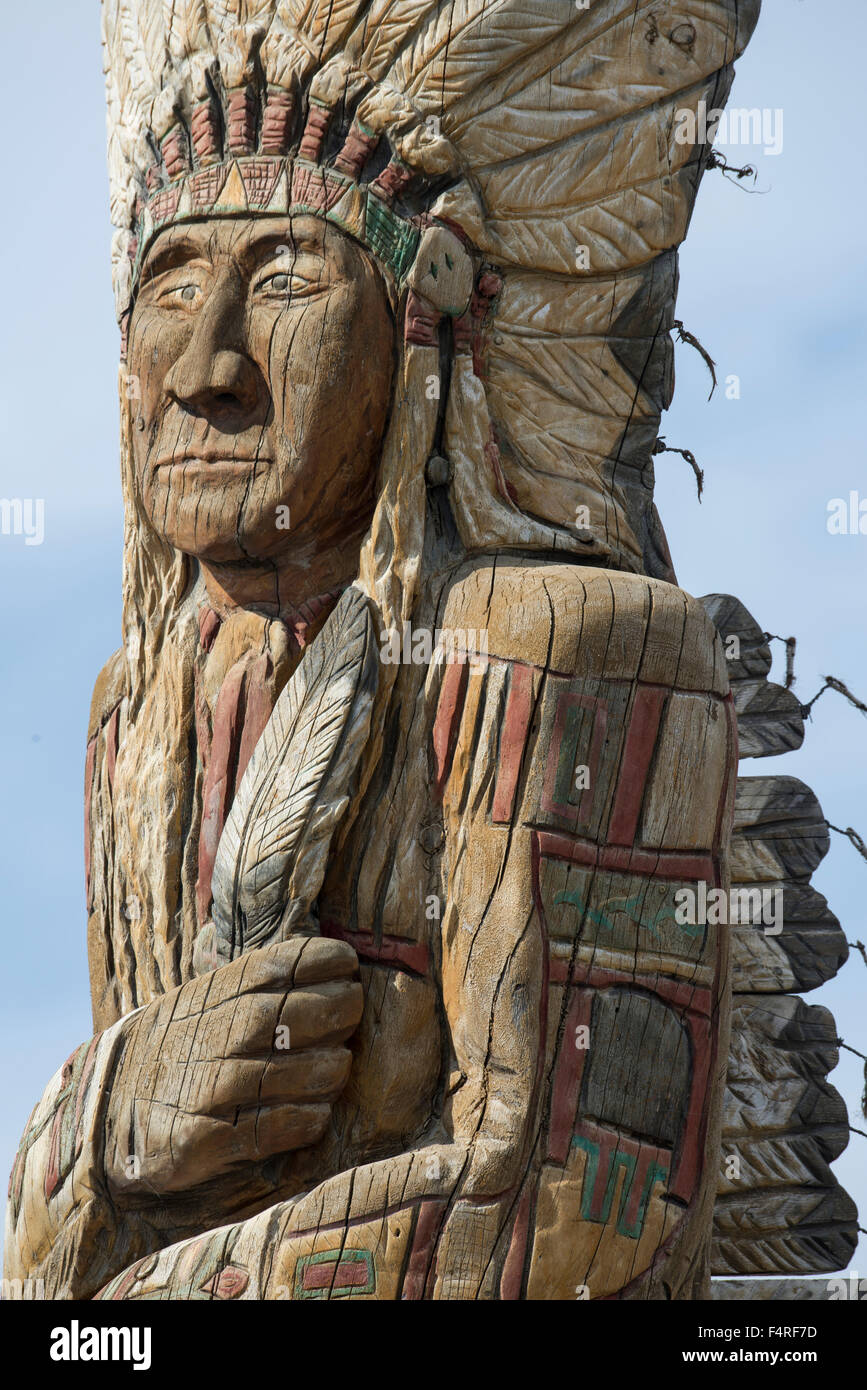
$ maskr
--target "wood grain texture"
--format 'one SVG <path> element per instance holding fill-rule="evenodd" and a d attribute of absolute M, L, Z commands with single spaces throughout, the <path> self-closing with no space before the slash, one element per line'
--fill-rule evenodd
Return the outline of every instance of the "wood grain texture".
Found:
<path fill-rule="evenodd" d="M 831 837 L 815 793 L 795 777 L 738 777 L 731 848 L 732 890 L 740 894 L 745 907 L 730 924 L 733 1001 L 732 1036 L 724 1108 L 720 1181 L 715 1209 L 712 1266 L 714 1274 L 799 1275 L 834 1270 L 846 1264 L 857 1243 L 857 1210 L 828 1165 L 848 1144 L 849 1129 L 845 1103 L 826 1077 L 838 1062 L 835 1021 L 826 1009 L 806 1005 L 793 991 L 810 991 L 834 976 L 848 958 L 847 938 L 824 898 L 808 881 L 828 851 Z M 771 663 L 763 632 L 741 603 L 727 595 L 711 595 L 701 601 L 724 641 L 737 636 L 737 654 L 728 660 L 743 756 L 760 756 L 798 746 L 804 730 L 793 695 L 764 680 Z"/>
<path fill-rule="evenodd" d="M 729 678 L 738 720 L 739 754 L 741 758 L 774 756 L 800 748 L 804 738 L 804 720 L 800 702 L 793 692 L 766 679 L 772 664 L 771 650 L 760 627 L 741 602 L 730 595 L 711 594 L 699 600 L 719 631 L 726 653 Z"/>
<path fill-rule="evenodd" d="M 723 1169 L 714 1214 L 713 1273 L 718 1274 L 800 1274 L 845 1268 L 857 1244 L 857 1210 L 828 1167 L 849 1142 L 846 1103 L 825 1078 L 838 1061 L 835 1020 L 826 1009 L 805 1004 L 795 996 L 734 996 L 732 1037 L 723 1126 Z M 737 1159 L 738 1178 L 725 1178 L 727 1158 Z"/>
<path fill-rule="evenodd" d="M 711 1298 L 715 1301 L 786 1301 L 827 1301 L 851 1298 L 863 1298 L 863 1294 L 857 1291 L 860 1280 L 856 1282 L 856 1292 L 852 1295 L 850 1282 L 844 1275 L 837 1279 L 821 1278 L 763 1279 L 727 1279 L 713 1280 L 711 1284 Z"/>
<path fill-rule="evenodd" d="M 851 1213 L 827 1166 L 844 1141 L 837 1095 L 824 1079 L 834 1060 L 832 1020 L 786 992 L 828 979 L 841 956 L 839 928 L 808 880 L 827 848 L 827 828 L 813 794 L 793 778 L 736 779 L 736 751 L 760 757 L 798 745 L 798 701 L 767 681 L 771 658 L 755 620 L 724 594 L 701 604 L 679 589 L 653 498 L 653 450 L 672 391 L 677 257 L 705 165 L 706 144 L 674 136 L 682 113 L 722 104 L 759 12 L 757 0 L 459 0 L 104 0 L 114 272 L 122 336 L 122 473 L 127 512 L 122 649 L 98 680 L 87 751 L 88 933 L 96 1034 L 50 1082 L 16 1158 L 8 1244 L 15 1277 L 42 1277 L 55 1297 L 329 1301 L 706 1298 L 711 1260 L 742 1272 L 822 1269 L 850 1240 Z M 680 899 L 727 893 L 735 885 L 783 891 L 784 931 L 772 937 L 747 920 L 732 935 L 724 918 L 683 919 Z M 717 1193 L 720 1152 L 739 1158 L 740 1181 Z M 727 671 L 723 629 L 739 635 L 739 654 Z M 738 987 L 732 1064 L 728 1038 L 732 978 Z M 445 655 L 442 634 L 472 639 Z"/>

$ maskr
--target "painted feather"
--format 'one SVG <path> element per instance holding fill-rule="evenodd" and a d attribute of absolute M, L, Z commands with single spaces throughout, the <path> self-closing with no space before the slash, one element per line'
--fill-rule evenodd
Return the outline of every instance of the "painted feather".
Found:
<path fill-rule="evenodd" d="M 352 773 L 367 737 L 378 672 L 376 635 L 368 601 L 358 588 L 349 587 L 280 696 L 248 766 L 220 839 L 213 876 L 213 915 L 218 955 L 225 959 L 310 926 L 310 912 L 322 882 L 331 835 L 349 801 Z"/>

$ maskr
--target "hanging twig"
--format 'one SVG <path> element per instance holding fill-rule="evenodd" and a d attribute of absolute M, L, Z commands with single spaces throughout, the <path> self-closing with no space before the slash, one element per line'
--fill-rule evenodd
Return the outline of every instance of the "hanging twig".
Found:
<path fill-rule="evenodd" d="M 847 944 L 850 948 L 858 951 L 862 957 L 866 967 L 867 965 L 867 949 L 862 941 L 858 941 L 854 942 L 847 942 Z"/>
<path fill-rule="evenodd" d="M 688 344 L 698 351 L 708 368 L 712 379 L 712 386 L 708 398 L 710 400 L 717 386 L 716 363 L 698 339 L 686 328 L 681 320 L 675 320 L 673 326 L 678 336 L 678 341 Z"/>
<path fill-rule="evenodd" d="M 704 473 L 691 451 L 666 445 L 664 437 L 659 437 L 652 451 L 653 457 L 665 452 L 680 454 L 690 465 L 696 475 L 698 500 L 701 501 L 704 484 Z"/>
<path fill-rule="evenodd" d="M 853 845 L 862 857 L 867 861 L 867 846 L 861 836 L 853 828 L 849 827 L 844 830 L 831 824 L 827 820 L 825 823 L 829 829 L 848 838 Z"/>
<path fill-rule="evenodd" d="M 850 1046 L 841 1038 L 837 1038 L 835 1041 L 837 1046 L 849 1051 L 863 1060 L 867 1062 L 867 1055 Z"/>
<path fill-rule="evenodd" d="M 833 676 L 823 676 L 822 678 L 825 683 L 816 695 L 805 705 L 801 705 L 801 713 L 804 718 L 809 717 L 813 706 L 826 690 L 830 689 L 841 694 L 860 712 L 867 715 L 867 706 L 851 693 L 843 682 Z"/>
<path fill-rule="evenodd" d="M 722 155 L 717 154 L 715 150 L 711 149 L 706 160 L 706 169 L 719 169 L 730 182 L 735 182 L 729 177 L 732 173 L 740 184 L 745 178 L 751 178 L 755 182 L 757 175 L 756 167 L 748 164 L 740 168 L 728 164 Z M 745 189 L 744 191 L 755 193 L 756 189 Z"/>
<path fill-rule="evenodd" d="M 784 643 L 786 647 L 786 674 L 785 689 L 791 689 L 796 680 L 794 672 L 794 662 L 797 643 L 797 639 L 793 636 L 785 638 L 766 632 L 763 635 L 766 642 L 776 640 Z"/>

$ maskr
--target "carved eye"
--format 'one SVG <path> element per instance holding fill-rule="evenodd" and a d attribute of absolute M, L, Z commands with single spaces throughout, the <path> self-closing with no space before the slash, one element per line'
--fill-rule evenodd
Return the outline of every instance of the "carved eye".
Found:
<path fill-rule="evenodd" d="M 252 288 L 259 301 L 280 302 L 284 305 L 316 294 L 328 288 L 330 280 L 322 258 L 304 251 L 281 246 L 267 258 L 253 284 Z M 286 264 L 291 255 L 291 263 Z"/>
<path fill-rule="evenodd" d="M 277 272 L 260 281 L 258 290 L 266 296 L 284 298 L 289 295 L 294 296 L 302 294 L 311 287 L 310 282 L 307 278 L 297 274 L 286 272 Z"/>
<path fill-rule="evenodd" d="M 181 308 L 185 310 L 194 307 L 200 295 L 200 287 L 192 282 L 187 284 L 170 284 L 156 294 L 157 303 L 168 309 L 176 309 Z"/>

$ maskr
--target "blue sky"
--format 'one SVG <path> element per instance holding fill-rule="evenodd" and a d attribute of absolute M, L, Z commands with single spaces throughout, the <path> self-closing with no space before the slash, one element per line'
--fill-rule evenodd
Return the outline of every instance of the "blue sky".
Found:
<path fill-rule="evenodd" d="M 5 964 L 2 978 L 0 1168 L 7 1174 L 27 1115 L 56 1067 L 91 1032 L 83 902 L 82 791 L 86 720 L 94 677 L 119 642 L 121 529 L 116 392 L 117 337 L 109 279 L 109 236 L 98 6 L 45 1 L 4 16 L 4 37 L 16 59 L 5 76 L 4 102 L 26 132 L 30 162 L 0 228 L 4 318 L 0 363 L 0 496 L 45 498 L 45 541 L 29 548 L 20 537 L 0 536 L 0 754 L 5 772 L 0 818 Z M 669 443 L 692 449 L 707 474 L 704 501 L 698 505 L 690 469 L 674 454 L 657 459 L 657 498 L 682 586 L 697 595 L 717 591 L 737 593 L 767 630 L 798 636 L 797 692 L 806 702 L 831 672 L 867 700 L 864 585 L 867 536 L 830 536 L 826 530 L 827 503 L 856 489 L 867 499 L 860 415 L 867 329 L 861 100 L 867 12 L 862 0 L 766 0 L 757 35 L 738 68 L 732 102 L 784 111 L 783 153 L 772 158 L 753 148 L 728 148 L 731 163 L 754 162 L 759 170 L 756 194 L 711 173 L 705 180 L 682 259 L 679 316 L 715 357 L 721 377 L 740 376 L 741 399 L 728 401 L 721 389 L 708 405 L 706 369 L 690 347 L 677 347 L 677 396 L 661 428 Z M 866 832 L 867 719 L 829 693 L 816 707 L 802 751 L 782 758 L 746 762 L 743 773 L 797 775 L 814 788 L 830 821 Z M 814 878 L 852 940 L 866 938 L 867 863 L 835 836 L 831 851 Z M 834 1010 L 841 1037 L 867 1054 L 867 969 L 855 952 L 837 980 L 807 997 Z M 855 1135 L 835 1169 L 867 1218 L 867 1140 Z M 846 1098 L 852 1123 L 867 1130 L 860 1108 L 864 1065 L 845 1051 L 831 1079 Z M 852 1266 L 867 1275 L 865 1237 Z"/>

